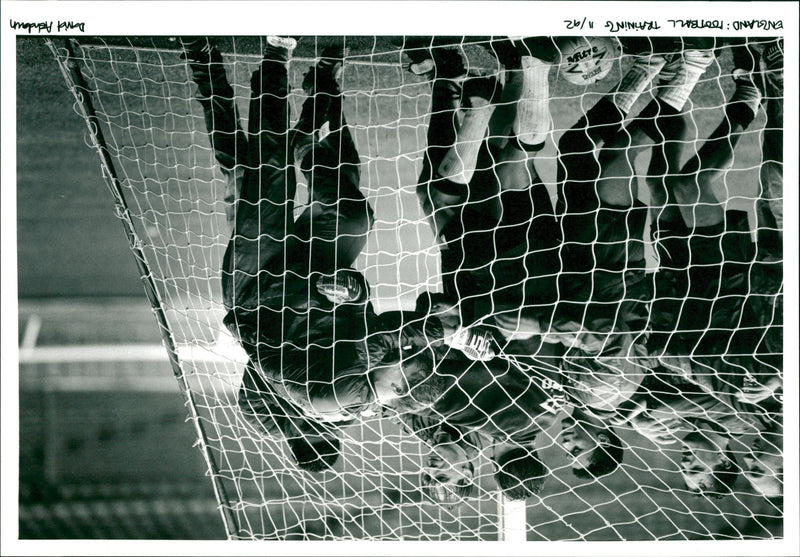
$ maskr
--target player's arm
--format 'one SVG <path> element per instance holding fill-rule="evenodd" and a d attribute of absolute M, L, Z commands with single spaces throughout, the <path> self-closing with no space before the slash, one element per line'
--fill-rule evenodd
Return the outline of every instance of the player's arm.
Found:
<path fill-rule="evenodd" d="M 526 340 L 536 336 L 542 336 L 542 328 L 538 313 L 531 309 L 519 308 L 515 308 L 507 306 L 496 306 L 496 312 L 487 318 L 484 322 L 497 328 L 503 336 L 508 340 Z M 547 342 L 555 342 L 551 339 L 546 337 L 542 339 Z"/>
<path fill-rule="evenodd" d="M 443 425 L 443 418 L 436 414 L 431 414 L 421 415 L 413 413 L 404 412 L 397 414 L 397 421 L 407 433 L 414 435 L 431 447 L 434 443 L 434 438 L 436 431 Z"/>
<path fill-rule="evenodd" d="M 677 414 L 663 413 L 651 413 L 648 407 L 647 400 L 639 400 L 629 413 L 616 416 L 610 420 L 614 426 L 628 426 L 641 435 L 658 445 L 666 445 L 678 442 L 677 431 L 681 422 Z"/>
<path fill-rule="evenodd" d="M 611 421 L 616 426 L 628 425 L 633 429 L 656 444 L 663 445 L 676 443 L 680 439 L 679 434 L 692 420 L 703 419 L 714 421 L 711 417 L 721 415 L 724 411 L 724 405 L 713 396 L 703 393 L 690 392 L 677 394 L 662 394 L 652 393 L 648 396 L 638 399 L 632 408 L 614 417 Z"/>
<path fill-rule="evenodd" d="M 657 418 L 672 415 L 689 422 L 700 420 L 713 423 L 732 434 L 739 434 L 752 429 L 752 424 L 733 407 L 729 402 L 724 400 L 715 393 L 682 393 L 678 395 L 670 395 L 650 403 L 652 407 L 651 414 Z"/>
<path fill-rule="evenodd" d="M 500 307 L 499 313 L 493 314 L 487 324 L 493 324 L 507 340 L 526 340 L 538 335 L 543 342 L 551 344 L 561 344 L 567 347 L 578 347 L 584 350 L 588 350 L 586 345 L 592 343 L 592 337 L 584 332 L 580 322 L 565 315 L 549 317 L 545 320 L 545 315 L 540 308 L 525 307 L 517 309 L 509 309 Z"/>
<path fill-rule="evenodd" d="M 402 354 L 413 355 L 429 348 L 443 343 L 459 350 L 472 359 L 481 360 L 490 358 L 494 355 L 491 331 L 480 327 L 463 327 L 454 322 L 434 316 L 411 312 L 394 311 L 381 314 L 368 320 L 368 332 L 366 342 L 367 354 L 362 355 L 364 360 L 374 365 L 380 362 L 388 363 L 400 361 Z"/>
<path fill-rule="evenodd" d="M 781 375 L 777 374 L 768 378 L 766 382 L 762 383 L 753 378 L 746 379 L 741 389 L 735 395 L 740 402 L 755 405 L 772 398 L 780 399 L 783 388 L 783 380 Z"/>
<path fill-rule="evenodd" d="M 283 407 L 278 402 L 273 391 L 264 382 L 258 375 L 252 364 L 248 362 L 238 394 L 237 401 L 243 417 L 261 437 L 277 440 L 284 438 L 284 432 L 281 426 L 286 417 Z"/>

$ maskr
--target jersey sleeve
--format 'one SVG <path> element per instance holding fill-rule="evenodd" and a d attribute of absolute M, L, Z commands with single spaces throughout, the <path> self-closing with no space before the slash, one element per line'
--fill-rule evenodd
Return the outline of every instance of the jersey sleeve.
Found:
<path fill-rule="evenodd" d="M 278 403 L 274 391 L 266 385 L 258 375 L 252 364 L 248 362 L 238 394 L 238 404 L 243 417 L 261 437 L 279 440 L 285 437 L 285 423 L 288 418 L 283 407 Z"/>

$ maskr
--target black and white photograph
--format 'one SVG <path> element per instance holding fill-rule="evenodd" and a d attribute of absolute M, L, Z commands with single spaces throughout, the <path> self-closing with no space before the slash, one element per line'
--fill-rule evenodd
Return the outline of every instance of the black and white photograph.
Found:
<path fill-rule="evenodd" d="M 283 554 L 390 555 L 793 555 L 798 553 L 798 3 L 742 2 L 71 2 L 3 2 L 2 375 L 2 542 L 4 555 Z"/>

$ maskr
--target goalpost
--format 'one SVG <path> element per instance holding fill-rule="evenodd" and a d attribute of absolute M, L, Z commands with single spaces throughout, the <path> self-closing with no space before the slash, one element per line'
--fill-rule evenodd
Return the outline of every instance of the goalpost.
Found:
<path fill-rule="evenodd" d="M 224 328 L 220 278 L 223 255 L 230 236 L 225 215 L 225 179 L 214 157 L 193 82 L 178 40 L 162 37 L 101 37 L 48 43 L 76 100 L 75 109 L 87 124 L 90 145 L 98 152 L 102 172 L 127 236 L 203 454 L 230 539 L 545 540 L 766 539 L 782 536 L 782 503 L 757 495 L 743 477 L 725 499 L 692 497 L 679 475 L 680 447 L 655 445 L 632 431 L 619 431 L 628 454 L 617 472 L 603 478 L 587 480 L 572 476 L 571 463 L 556 442 L 558 426 L 537 438 L 537 447 L 550 472 L 543 492 L 525 502 L 505 501 L 496 487 L 490 449 L 483 448 L 474 467 L 478 494 L 447 506 L 431 500 L 420 485 L 421 464 L 431 450 L 388 418 L 370 417 L 342 428 L 342 455 L 333 470 L 314 474 L 298 470 L 285 443 L 260 437 L 244 419 L 236 403 L 247 356 Z M 414 193 L 425 149 L 431 97 L 429 84 L 406 70 L 401 38 L 373 37 L 351 39 L 342 77 L 343 106 L 361 161 L 361 189 L 375 210 L 375 224 L 356 266 L 366 276 L 377 312 L 412 308 L 419 292 L 441 290 L 439 251 Z M 757 197 L 764 115 L 745 132 L 733 168 L 721 183 L 733 205 L 754 213 Z M 629 56 L 616 56 L 608 80 L 582 88 L 551 75 L 555 135 L 561 133 L 617 81 L 630 65 Z M 250 77 L 262 55 L 263 37 L 216 37 L 245 130 Z M 722 48 L 692 99 L 700 139 L 705 138 L 731 91 L 731 53 Z M 295 123 L 305 96 L 300 86 L 305 71 L 316 62 L 326 38 L 302 37 L 289 65 L 291 123 Z M 458 40 L 473 73 L 498 73 L 498 63 L 479 45 L 480 37 Z M 556 152 L 551 141 L 540 154 L 542 179 L 555 197 Z M 297 205 L 307 203 L 307 190 L 300 182 Z M 658 265 L 650 251 L 651 268 Z"/>

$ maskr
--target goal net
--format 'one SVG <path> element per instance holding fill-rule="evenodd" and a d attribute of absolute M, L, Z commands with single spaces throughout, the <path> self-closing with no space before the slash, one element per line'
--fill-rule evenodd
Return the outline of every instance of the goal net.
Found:
<path fill-rule="evenodd" d="M 764 146 L 781 138 L 781 125 L 765 115 L 782 99 L 768 86 L 754 121 L 716 140 L 734 147 L 732 163 L 698 172 L 717 172 L 713 188 L 723 208 L 747 215 L 720 233 L 698 224 L 688 232 L 711 246 L 752 245 L 755 251 L 725 268 L 741 281 L 737 291 L 722 280 L 706 289 L 707 305 L 686 303 L 704 295 L 692 288 L 639 300 L 655 315 L 658 301 L 669 302 L 667 311 L 693 313 L 696 307 L 734 309 L 723 326 L 714 318 L 699 327 L 725 340 L 675 351 L 655 363 L 651 354 L 631 349 L 611 362 L 625 361 L 637 370 L 637 383 L 619 412 L 587 407 L 586 399 L 571 390 L 535 439 L 526 441 L 544 467 L 542 489 L 517 502 L 504 495 L 496 480 L 504 423 L 490 415 L 472 430 L 456 425 L 469 466 L 447 462 L 450 453 L 431 447 L 449 427 L 448 415 L 432 414 L 439 429 L 433 437 L 417 431 L 392 410 L 375 408 L 323 428 L 339 439 L 339 455 L 332 467 L 313 472 L 299 466 L 281 427 L 261 428 L 239 408 L 240 390 L 249 356 L 225 325 L 221 275 L 231 232 L 231 181 L 249 163 L 239 161 L 226 169 L 216 158 L 191 66 L 178 37 L 100 37 L 50 43 L 83 119 L 135 256 L 214 486 L 229 537 L 242 539 L 537 540 L 773 539 L 783 536 L 780 388 L 782 347 L 774 335 L 781 330 L 781 196 L 773 185 L 782 162 Z M 375 314 L 413 310 L 420 293 L 444 291 L 442 251 L 417 193 L 432 115 L 432 91 L 425 59 L 413 56 L 435 41 L 458 51 L 470 76 L 489 76 L 510 88 L 514 68 L 505 68 L 488 37 L 308 37 L 300 37 L 288 63 L 288 101 L 291 124 L 297 125 L 307 93 L 303 76 L 323 58 L 327 44 L 345 43 L 341 80 L 342 110 L 358 154 L 359 187 L 374 212 L 374 223 L 353 266 L 366 280 Z M 632 245 L 643 249 L 647 284 L 655 284 L 654 274 L 668 267 L 649 225 L 666 211 L 650 195 L 653 152 L 683 145 L 682 164 L 697 154 L 723 119 L 734 92 L 734 45 L 717 38 L 713 58 L 701 72 L 684 110 L 692 129 L 679 139 L 665 132 L 645 149 L 631 149 L 632 127 L 618 151 L 627 152 L 639 201 L 619 223 Z M 543 149 L 530 154 L 550 202 L 558 202 L 560 138 L 627 75 L 637 56 L 617 47 L 607 52 L 607 75 L 595 83 L 578 84 L 557 63 L 549 72 L 549 110 L 553 122 Z M 250 126 L 251 77 L 265 54 L 275 53 L 264 37 L 215 37 L 210 40 L 219 52 L 242 130 Z M 557 379 L 586 366 L 587 352 L 551 339 L 526 354 L 497 339 L 496 358 L 531 378 L 544 370 Z M 471 489 L 437 489 L 431 462 L 449 472 L 473 468 Z M 739 45 L 753 60 L 755 81 L 767 77 L 766 50 L 775 40 L 760 39 Z M 580 455 L 597 447 L 606 455 L 624 453 L 620 465 L 590 473 Z M 296 218 L 309 206 L 308 177 L 329 167 L 323 162 L 297 174 Z M 658 77 L 646 83 L 627 115 L 630 121 L 657 97 Z M 611 331 L 637 329 L 646 337 L 656 325 L 627 322 L 622 310 L 613 310 Z M 286 407 L 278 394 L 254 421 L 275 424 L 285 417 L 271 413 Z M 686 277 L 703 277 L 691 270 L 716 267 L 692 251 Z M 709 199 L 698 197 L 695 203 L 678 202 L 681 214 L 701 214 Z M 491 406 L 480 392 L 463 390 L 474 411 Z M 571 412 L 585 435 L 563 436 Z M 497 249 L 492 261 L 522 261 L 526 249 L 506 256 Z M 641 238 L 630 228 L 639 213 L 645 214 Z M 612 423 L 617 441 L 596 435 Z M 563 219 L 558 236 L 566 243 L 570 228 Z M 575 340 L 593 325 L 579 320 Z M 680 323 L 664 334 L 671 339 L 681 336 Z M 558 296 L 571 296 L 563 280 L 557 283 Z M 670 58 L 681 58 L 691 46 L 671 51 Z M 465 231 L 472 224 L 464 210 L 460 224 Z M 288 413 L 302 418 L 300 406 L 290 404 Z M 513 246 L 531 246 L 524 233 Z M 584 245 L 600 247 L 607 241 L 599 237 Z M 740 427 L 724 421 L 732 416 L 739 418 Z M 668 185 L 667 171 L 655 177 Z M 659 130 L 659 114 L 649 119 Z M 746 395 L 763 399 L 749 405 Z M 519 415 L 535 410 L 518 406 Z"/>

